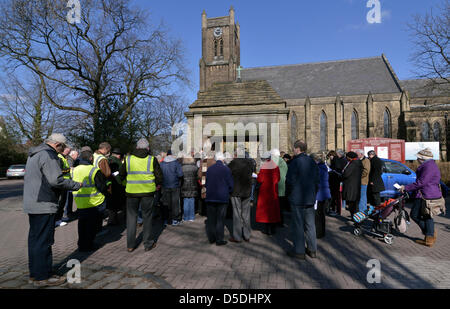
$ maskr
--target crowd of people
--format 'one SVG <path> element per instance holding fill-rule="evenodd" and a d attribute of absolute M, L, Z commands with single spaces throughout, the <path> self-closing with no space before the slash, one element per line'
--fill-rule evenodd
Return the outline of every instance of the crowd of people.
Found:
<path fill-rule="evenodd" d="M 249 242 L 252 236 L 251 209 L 255 207 L 255 220 L 261 227 L 261 232 L 269 236 L 275 234 L 278 226 L 284 226 L 284 215 L 290 213 L 290 224 L 293 246 L 287 254 L 295 259 L 317 258 L 317 240 L 325 236 L 327 214 L 333 216 L 340 215 L 344 206 L 352 214 L 381 204 L 380 192 L 386 190 L 381 176 L 383 172 L 383 161 L 371 150 L 367 158 L 362 150 L 345 153 L 341 150 L 309 154 L 306 142 L 298 140 L 293 146 L 294 152 L 293 156 L 275 149 L 262 155 L 259 162 L 251 157 L 245 149 L 239 147 L 233 155 L 213 151 L 174 156 L 170 151 L 152 157 L 148 141 L 144 138 L 138 141 L 134 150 L 126 155 L 106 142 L 100 144 L 96 152 L 86 145 L 79 150 L 71 149 L 63 135 L 54 133 L 43 144 L 30 150 L 27 162 L 24 189 L 24 211 L 28 214 L 30 227 L 28 242 L 30 282 L 38 286 L 58 285 L 64 283 L 65 278 L 52 275 L 52 247 L 55 227 L 63 226 L 76 217 L 78 221 L 78 251 L 90 252 L 96 249 L 95 237 L 104 231 L 103 221 L 107 219 L 108 226 L 120 224 L 120 211 L 124 212 L 127 232 L 127 249 L 131 254 L 137 247 L 136 235 L 138 225 L 142 226 L 144 251 L 150 251 L 156 247 L 157 241 L 151 230 L 155 217 L 160 218 L 163 226 L 178 226 L 194 221 L 196 212 L 202 216 L 206 216 L 206 237 L 211 244 L 222 246 L 230 242 L 236 243 Z M 411 214 L 412 219 L 421 227 L 426 239 L 417 242 L 430 247 L 437 238 L 432 218 L 423 218 L 420 212 L 420 200 L 438 198 L 439 171 L 428 150 L 418 153 L 419 166 L 416 182 L 399 190 L 416 192 L 415 201 Z M 227 242 L 224 234 L 226 215 L 230 209 L 233 225 Z M 73 212 L 74 203 L 77 210 Z"/>

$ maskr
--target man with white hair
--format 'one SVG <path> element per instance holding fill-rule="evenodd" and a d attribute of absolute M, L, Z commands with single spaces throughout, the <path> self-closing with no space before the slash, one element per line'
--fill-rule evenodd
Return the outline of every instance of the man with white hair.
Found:
<path fill-rule="evenodd" d="M 63 177 L 58 154 L 64 151 L 66 139 L 62 134 L 54 133 L 42 144 L 36 147 L 30 149 L 26 167 L 27 172 L 24 179 L 24 184 L 23 205 L 24 211 L 29 217 L 29 224 L 30 226 L 28 240 L 29 267 L 30 273 L 30 282 L 39 287 L 60 285 L 65 282 L 65 277 L 52 276 L 52 252 L 51 247 L 54 243 L 55 219 L 58 208 L 59 192 L 62 190 L 69 190 L 76 191 L 80 189 L 82 184 Z"/>
<path fill-rule="evenodd" d="M 229 205 L 230 195 L 233 191 L 234 183 L 231 171 L 224 163 L 225 157 L 223 153 L 217 152 L 215 156 L 216 163 L 208 168 L 206 175 L 206 196 L 205 200 L 207 205 L 207 236 L 211 244 L 216 243 L 217 246 L 221 246 L 228 243 L 224 240 L 224 224 L 228 203 Z"/>
<path fill-rule="evenodd" d="M 136 150 L 133 151 L 131 155 L 127 156 L 124 163 L 120 168 L 119 175 L 122 180 L 126 179 L 127 213 L 126 219 L 127 221 L 127 244 L 128 252 L 133 252 L 136 247 L 136 237 L 137 221 L 139 206 L 141 206 L 143 218 L 143 242 L 145 251 L 149 251 L 156 246 L 156 242 L 152 233 L 152 225 L 153 201 L 155 193 L 159 188 L 163 181 L 163 175 L 158 160 L 154 157 L 150 155 L 149 142 L 145 139 L 140 139 L 137 143 Z"/>
<path fill-rule="evenodd" d="M 280 223 L 282 227 L 283 225 L 283 210 L 285 211 L 289 210 L 288 201 L 285 195 L 286 176 L 288 171 L 288 166 L 285 160 L 281 157 L 281 152 L 277 149 L 273 149 L 271 152 L 272 159 L 279 168 L 280 172 L 280 180 L 278 183 L 278 195 L 280 207 L 280 216 L 281 221 Z"/>

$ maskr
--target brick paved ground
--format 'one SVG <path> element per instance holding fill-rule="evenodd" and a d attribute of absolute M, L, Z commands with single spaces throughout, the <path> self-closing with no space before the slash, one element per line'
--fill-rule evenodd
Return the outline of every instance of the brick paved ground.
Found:
<path fill-rule="evenodd" d="M 175 227 L 169 226 L 161 234 L 156 248 L 149 252 L 144 252 L 142 244 L 131 254 L 126 251 L 125 226 L 106 228 L 107 233 L 96 238 L 101 247 L 91 254 L 81 254 L 76 251 L 77 225 L 75 220 L 64 227 L 57 228 L 53 250 L 55 267 L 62 273 L 68 270 L 63 265 L 74 257 L 82 262 L 82 285 L 68 284 L 66 288 L 143 288 L 236 289 L 249 288 L 253 289 L 330 288 L 450 288 L 450 216 L 436 218 L 437 241 L 433 249 L 417 245 L 412 241 L 421 236 L 418 227 L 412 223 L 407 235 L 396 237 L 392 246 L 369 236 L 356 237 L 352 233 L 352 227 L 347 217 L 327 218 L 327 236 L 318 241 L 318 258 L 299 261 L 290 258 L 284 253 L 291 245 L 288 228 L 279 229 L 275 236 L 269 237 L 254 229 L 250 243 L 230 244 L 220 247 L 210 245 L 205 236 L 204 218 L 197 216 L 196 221 Z M 16 287 L 25 288 L 31 287 L 26 284 L 27 272 L 27 239 L 28 227 L 27 216 L 22 213 L 19 206 L 0 209 L 0 288 Z M 366 265 L 370 259 L 378 259 L 381 264 L 381 284 L 369 284 L 366 279 L 369 269 Z M 155 225 L 155 230 L 159 230 L 160 226 Z"/>

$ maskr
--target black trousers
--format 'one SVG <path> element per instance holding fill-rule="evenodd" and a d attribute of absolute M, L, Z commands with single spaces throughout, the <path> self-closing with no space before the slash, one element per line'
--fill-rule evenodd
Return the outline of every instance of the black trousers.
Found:
<path fill-rule="evenodd" d="M 29 227 L 28 246 L 29 266 L 30 278 L 34 278 L 36 280 L 45 280 L 51 277 L 52 273 L 52 251 L 51 247 L 54 243 L 55 222 L 56 214 L 29 214 L 29 221 L 30 229 Z"/>
<path fill-rule="evenodd" d="M 103 222 L 103 214 L 105 206 L 105 203 L 104 203 L 96 207 L 85 209 L 78 209 L 78 234 L 79 238 L 78 243 L 78 247 L 79 251 L 90 251 L 94 250 L 94 240 L 97 234 L 101 231 Z"/>
<path fill-rule="evenodd" d="M 228 203 L 223 204 L 217 203 L 211 203 L 207 202 L 207 223 L 206 228 L 207 236 L 210 242 L 220 242 L 224 240 L 224 226 L 228 204 Z"/>
<path fill-rule="evenodd" d="M 134 198 L 128 197 L 127 200 L 127 248 L 134 249 L 136 246 L 136 241 L 137 219 L 138 214 L 139 206 L 141 206 L 143 221 L 143 243 L 145 248 L 150 248 L 154 243 L 154 235 L 152 235 L 152 226 L 153 208 L 153 204 L 154 196 L 149 196 L 147 197 Z"/>
<path fill-rule="evenodd" d="M 329 199 L 324 201 L 318 202 L 317 210 L 316 211 L 315 216 L 316 236 L 317 239 L 322 238 L 325 236 L 325 232 L 326 218 L 325 213 L 329 203 Z"/>
<path fill-rule="evenodd" d="M 64 212 L 64 210 L 67 200 L 68 191 L 64 190 L 62 190 L 60 195 L 58 203 L 58 207 L 56 215 L 55 222 L 61 220 L 63 216 Z"/>
<path fill-rule="evenodd" d="M 162 210 L 164 220 L 167 220 L 169 224 L 174 220 L 181 221 L 182 217 L 181 207 L 180 200 L 180 188 L 162 188 L 162 194 L 161 201 L 163 205 L 163 212 Z"/>

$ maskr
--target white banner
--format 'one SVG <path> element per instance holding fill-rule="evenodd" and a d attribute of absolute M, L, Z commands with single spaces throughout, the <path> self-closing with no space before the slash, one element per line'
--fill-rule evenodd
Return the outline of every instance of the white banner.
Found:
<path fill-rule="evenodd" d="M 415 160 L 417 159 L 416 154 L 422 150 L 426 148 L 428 148 L 432 151 L 434 160 L 440 160 L 440 157 L 439 142 L 406 142 L 405 145 L 405 160 Z"/>

